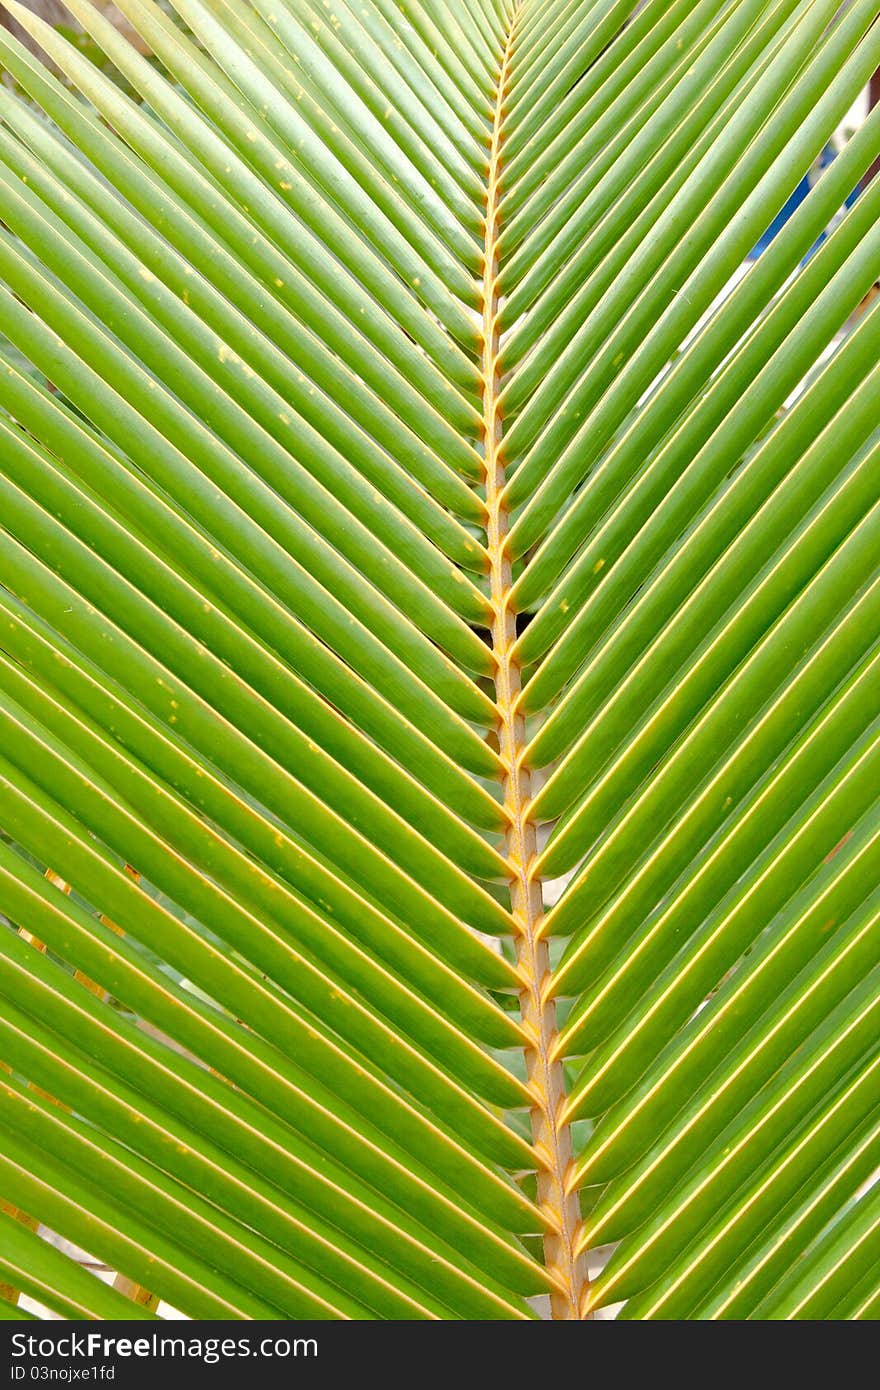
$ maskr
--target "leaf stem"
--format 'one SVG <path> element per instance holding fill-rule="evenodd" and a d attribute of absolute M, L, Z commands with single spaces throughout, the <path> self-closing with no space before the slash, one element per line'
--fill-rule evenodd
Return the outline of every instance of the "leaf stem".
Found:
<path fill-rule="evenodd" d="M 498 311 L 498 249 L 503 151 L 504 106 L 519 10 L 518 5 L 512 19 L 498 76 L 486 182 L 485 242 L 482 287 L 483 336 L 482 357 L 486 505 L 496 702 L 504 800 L 508 818 L 506 853 L 510 876 L 511 908 L 515 926 L 522 1020 L 528 1040 L 525 1051 L 528 1085 L 533 1098 L 531 1121 L 537 1172 L 538 1203 L 545 1221 L 544 1260 L 556 1283 L 550 1299 L 553 1319 L 580 1319 L 587 1289 L 585 1256 L 577 1253 L 582 1222 L 577 1191 L 571 1185 L 573 1167 L 570 1127 L 561 1119 L 567 1099 L 562 1061 L 552 1059 L 557 1030 L 555 1003 L 546 991 L 550 976 L 549 951 L 541 930 L 544 912 L 540 881 L 530 873 L 536 857 L 536 829 L 529 812 L 532 779 L 525 761 L 525 720 L 519 709 L 521 671 L 513 652 L 516 636 L 516 611 L 511 601 L 512 573 L 505 545 L 510 521 L 504 499 L 505 474 L 500 387 Z"/>

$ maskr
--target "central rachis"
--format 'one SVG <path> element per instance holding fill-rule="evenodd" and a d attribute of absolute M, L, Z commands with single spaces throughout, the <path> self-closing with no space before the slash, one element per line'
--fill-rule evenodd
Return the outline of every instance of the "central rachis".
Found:
<path fill-rule="evenodd" d="M 511 23 L 499 71 L 486 183 L 485 243 L 482 289 L 483 335 L 482 369 L 486 504 L 496 701 L 505 808 L 509 817 L 506 838 L 523 1026 L 529 1040 L 525 1050 L 528 1081 L 533 1098 L 531 1120 L 538 1178 L 538 1203 L 545 1220 L 544 1260 L 557 1285 L 551 1295 L 551 1315 L 558 1319 L 579 1319 L 587 1280 L 584 1256 L 577 1254 L 581 1221 L 578 1194 L 569 1187 L 573 1167 L 570 1128 L 561 1119 L 565 1102 L 565 1080 L 561 1061 L 552 1059 L 557 1030 L 555 1002 L 545 994 L 550 975 L 548 945 L 541 933 L 543 914 L 541 883 L 530 872 L 536 857 L 536 829 L 530 815 L 531 777 L 525 762 L 525 720 L 519 709 L 521 671 L 512 653 L 516 637 L 516 613 L 510 602 L 511 565 L 505 549 L 509 518 L 504 499 L 503 423 L 499 404 L 498 249 L 504 134 L 504 108 L 519 9 Z"/>

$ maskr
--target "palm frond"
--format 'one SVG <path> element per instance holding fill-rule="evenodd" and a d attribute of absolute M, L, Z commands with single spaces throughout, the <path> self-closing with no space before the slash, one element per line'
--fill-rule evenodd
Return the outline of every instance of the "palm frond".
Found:
<path fill-rule="evenodd" d="M 0 1059 L 1 1314 L 27 1317 L 20 1295 L 67 1318 L 157 1317 L 159 1299 L 192 1318 L 450 1319 L 592 1318 L 868 1318 L 877 1312 L 878 818 L 880 583 L 878 226 L 880 111 L 870 112 L 828 165 L 828 143 L 880 63 L 877 0 L 444 0 L 443 4 L 293 0 L 117 0 L 128 35 L 89 0 L 65 0 L 100 61 L 14 0 L 4 6 L 42 56 L 0 29 L 0 601 Z M 119 1274 L 110 1288 L 48 1232 Z"/>

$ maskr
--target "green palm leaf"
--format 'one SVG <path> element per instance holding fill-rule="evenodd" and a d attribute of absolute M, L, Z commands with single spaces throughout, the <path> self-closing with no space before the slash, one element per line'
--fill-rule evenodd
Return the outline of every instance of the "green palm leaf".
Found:
<path fill-rule="evenodd" d="M 1 1315 L 26 1317 L 35 1305 L 69 1318 L 157 1317 L 162 1299 L 191 1318 L 592 1318 L 866 1318 L 877 1314 L 878 818 L 880 315 L 869 299 L 880 269 L 880 179 L 850 199 L 880 151 L 880 113 L 869 114 L 757 259 L 745 259 L 809 172 L 880 62 L 880 5 L 870 0 L 448 0 L 436 5 L 298 0 L 117 0 L 137 47 L 89 0 L 65 0 L 92 50 L 7 0 L 41 57 L 0 30 L 0 314 L 0 907 Z M 45 1235 L 55 1233 L 118 1273 L 109 1288 Z"/>

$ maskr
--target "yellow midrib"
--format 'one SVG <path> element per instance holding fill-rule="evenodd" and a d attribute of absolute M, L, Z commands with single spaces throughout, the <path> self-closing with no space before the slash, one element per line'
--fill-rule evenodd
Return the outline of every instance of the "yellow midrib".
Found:
<path fill-rule="evenodd" d="M 511 604 L 511 565 L 505 549 L 510 520 L 504 500 L 503 422 L 500 409 L 499 336 L 497 324 L 498 239 L 500 227 L 499 198 L 503 151 L 504 106 L 519 5 L 513 15 L 500 68 L 486 181 L 485 241 L 482 286 L 483 334 L 483 416 L 488 552 L 490 559 L 491 628 L 504 804 L 509 817 L 506 844 L 520 989 L 521 1020 L 530 1042 L 525 1049 L 528 1084 L 533 1098 L 531 1120 L 536 1162 L 539 1206 L 545 1221 L 544 1259 L 556 1282 L 550 1299 L 553 1319 L 579 1319 L 587 1287 L 586 1261 L 578 1249 L 581 1221 L 577 1192 L 570 1187 L 573 1169 L 570 1127 L 559 1119 L 566 1103 L 565 1080 L 561 1060 L 551 1060 L 557 1033 L 555 1002 L 545 996 L 550 972 L 548 945 L 541 933 L 543 905 L 540 881 L 529 873 L 536 856 L 536 827 L 530 816 L 531 776 L 525 762 L 525 722 L 519 710 L 522 671 L 511 654 L 516 638 L 516 613 Z"/>

